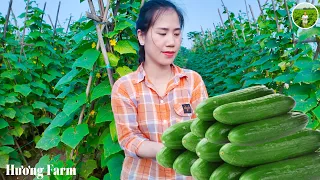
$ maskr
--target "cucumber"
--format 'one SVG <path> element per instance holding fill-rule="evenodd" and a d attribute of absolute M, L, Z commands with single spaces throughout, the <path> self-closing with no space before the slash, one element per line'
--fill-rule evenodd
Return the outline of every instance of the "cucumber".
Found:
<path fill-rule="evenodd" d="M 204 138 L 205 136 L 205 134 L 208 128 L 213 124 L 214 124 L 214 121 L 205 121 L 198 119 L 200 118 L 195 118 L 190 127 L 192 133 L 197 136 L 200 137 Z"/>
<path fill-rule="evenodd" d="M 161 139 L 163 144 L 167 147 L 173 149 L 185 149 L 183 145 L 182 144 L 182 139 L 187 133 L 191 132 L 190 127 L 190 126 L 193 121 L 193 119 L 191 120 L 183 121 L 175 124 L 166 129 L 162 135 Z"/>
<path fill-rule="evenodd" d="M 296 112 L 289 112 L 289 113 L 275 117 L 258 121 L 248 123 L 240 125 L 232 129 L 229 134 L 228 137 L 231 143 L 235 144 L 244 145 L 251 145 L 264 143 L 279 139 L 286 136 L 291 135 L 305 128 L 308 122 L 308 116 L 302 113 Z"/>
<path fill-rule="evenodd" d="M 295 102 L 293 98 L 289 96 L 287 96 L 280 94 L 273 94 L 262 97 L 245 101 L 235 102 L 227 104 L 220 106 L 214 110 L 213 115 L 217 121 L 227 124 L 233 125 L 238 124 L 246 123 L 273 117 L 281 115 L 286 113 L 290 111 L 295 106 Z"/>
<path fill-rule="evenodd" d="M 232 164 L 224 163 L 215 170 L 214 171 L 210 177 L 210 179 L 208 180 L 239 180 L 240 176 L 249 168 L 240 167 L 231 165 Z"/>
<path fill-rule="evenodd" d="M 228 137 L 229 132 L 235 127 L 230 125 L 229 125 L 218 122 L 217 122 L 210 127 L 209 127 L 205 134 L 205 138 L 207 138 L 209 142 L 214 143 L 224 144 L 228 142 L 229 142 Z"/>
<path fill-rule="evenodd" d="M 240 180 L 271 180 L 275 179 L 280 180 L 320 180 L 320 153 L 310 153 L 310 154 L 291 159 L 289 159 L 277 162 L 267 164 L 258 166 L 250 169 L 245 172 L 241 175 Z"/>
<path fill-rule="evenodd" d="M 223 144 L 210 143 L 206 138 L 204 138 L 197 144 L 196 148 L 196 152 L 199 157 L 204 160 L 211 162 L 222 162 L 222 160 L 220 156 L 219 155 L 219 151 Z"/>
<path fill-rule="evenodd" d="M 220 150 L 220 157 L 226 162 L 233 165 L 243 167 L 248 167 L 262 164 L 269 163 L 299 156 L 314 152 L 320 147 L 320 131 L 316 131 L 308 129 L 305 129 L 292 135 L 267 143 L 249 146 L 243 146 L 237 145 L 230 143 L 224 145 Z"/>
<path fill-rule="evenodd" d="M 219 167 L 221 163 L 215 163 L 206 161 L 200 158 L 198 159 L 197 159 L 191 167 L 191 173 L 192 177 L 196 180 L 208 180 L 215 169 Z"/>
<path fill-rule="evenodd" d="M 214 118 L 212 114 L 214 110 L 214 109 L 221 105 L 233 102 L 243 101 L 260 97 L 271 94 L 275 93 L 272 89 L 268 89 L 266 86 L 262 85 L 256 85 L 258 86 L 254 86 L 239 90 L 223 94 L 208 98 L 200 103 L 198 105 L 195 110 L 197 117 L 201 119 L 202 120 L 209 120 L 207 121 L 213 120 L 214 122 Z"/>
<path fill-rule="evenodd" d="M 182 145 L 188 150 L 192 152 L 196 152 L 196 145 L 200 142 L 202 138 L 199 137 L 195 135 L 191 132 L 189 132 L 189 133 L 185 135 L 182 139 Z"/>
<path fill-rule="evenodd" d="M 174 162 L 173 164 L 173 168 L 176 172 L 177 173 L 182 175 L 189 176 L 191 175 L 191 167 L 193 164 L 198 158 L 198 155 L 197 157 L 196 153 L 189 151 L 185 151 L 185 152 L 178 156 Z"/>
<path fill-rule="evenodd" d="M 173 164 L 177 157 L 184 152 L 186 151 L 184 150 L 176 150 L 165 147 L 163 147 L 156 155 L 156 159 L 158 163 L 162 166 L 166 168 L 173 168 Z"/>

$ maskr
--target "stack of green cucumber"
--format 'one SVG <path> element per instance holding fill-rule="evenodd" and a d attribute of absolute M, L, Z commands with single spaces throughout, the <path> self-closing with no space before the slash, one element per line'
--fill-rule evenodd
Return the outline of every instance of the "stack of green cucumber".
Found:
<path fill-rule="evenodd" d="M 156 159 L 161 166 L 174 169 L 179 174 L 190 176 L 197 180 L 247 180 L 280 179 L 278 180 L 295 179 L 303 180 L 312 179 L 320 179 L 320 153 L 316 153 L 320 146 L 320 131 L 307 129 L 308 117 L 303 113 L 292 111 L 295 105 L 295 101 L 292 97 L 281 94 L 277 94 L 272 90 L 263 85 L 259 85 L 208 98 L 199 104 L 196 109 L 197 118 L 190 120 L 178 123 L 168 128 L 162 135 L 162 142 L 165 146 L 157 155 Z"/>

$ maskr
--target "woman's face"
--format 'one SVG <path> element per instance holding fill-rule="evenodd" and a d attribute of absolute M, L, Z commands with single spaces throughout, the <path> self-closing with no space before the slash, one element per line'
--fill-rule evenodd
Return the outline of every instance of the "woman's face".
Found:
<path fill-rule="evenodd" d="M 181 32 L 179 19 L 177 14 L 173 9 L 169 9 L 161 13 L 161 14 L 155 22 L 153 26 L 149 28 L 147 34 L 143 34 L 139 29 L 138 32 L 138 36 L 140 44 L 144 44 L 146 61 L 151 61 L 156 64 L 164 66 L 169 65 L 173 62 L 180 48 L 181 44 Z"/>

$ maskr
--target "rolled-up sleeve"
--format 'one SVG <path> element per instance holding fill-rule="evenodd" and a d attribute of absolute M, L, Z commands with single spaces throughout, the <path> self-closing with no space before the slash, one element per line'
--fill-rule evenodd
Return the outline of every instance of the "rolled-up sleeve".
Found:
<path fill-rule="evenodd" d="M 203 101 L 208 98 L 208 95 L 206 87 L 204 81 L 203 81 L 201 76 L 197 73 L 195 73 L 194 80 L 194 87 L 195 87 L 192 92 L 191 103 L 192 106 L 194 110 L 196 109 L 197 105 Z M 192 118 L 196 118 L 195 112 L 192 116 Z"/>
<path fill-rule="evenodd" d="M 137 110 L 135 106 L 124 87 L 124 85 L 116 82 L 112 88 L 111 101 L 112 111 L 113 111 L 116 127 L 118 137 L 118 141 L 121 147 L 129 157 L 130 156 L 137 158 L 141 158 L 137 154 L 137 150 L 143 141 L 148 140 L 141 132 L 138 126 L 137 117 Z"/>

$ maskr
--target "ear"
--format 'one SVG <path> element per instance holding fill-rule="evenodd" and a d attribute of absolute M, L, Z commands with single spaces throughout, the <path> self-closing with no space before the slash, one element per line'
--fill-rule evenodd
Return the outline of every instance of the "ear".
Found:
<path fill-rule="evenodd" d="M 139 29 L 137 31 L 138 41 L 139 39 L 139 44 L 143 46 L 145 43 L 145 33 L 143 32 Z"/>

